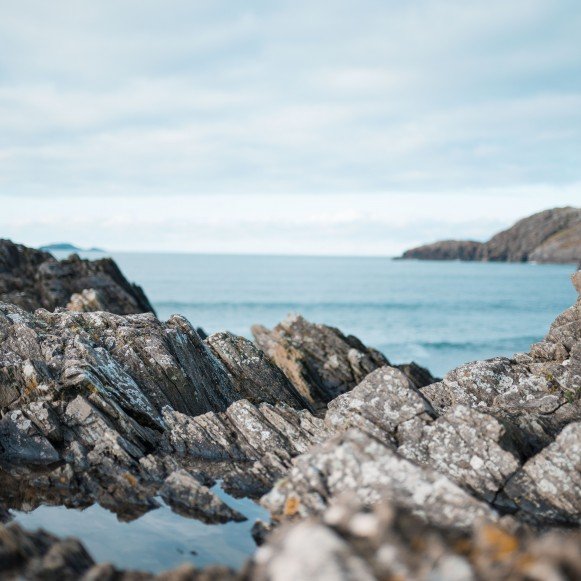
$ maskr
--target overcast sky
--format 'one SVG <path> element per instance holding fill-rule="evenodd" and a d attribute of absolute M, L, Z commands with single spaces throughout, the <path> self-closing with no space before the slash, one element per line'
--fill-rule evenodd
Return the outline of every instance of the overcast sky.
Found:
<path fill-rule="evenodd" d="M 0 0 L 0 235 L 33 245 L 63 240 L 115 249 L 354 254 L 394 254 L 413 244 L 449 237 L 483 238 L 531 212 L 558 205 L 581 205 L 581 3 L 577 0 L 392 0 L 197 1 L 193 0 Z"/>

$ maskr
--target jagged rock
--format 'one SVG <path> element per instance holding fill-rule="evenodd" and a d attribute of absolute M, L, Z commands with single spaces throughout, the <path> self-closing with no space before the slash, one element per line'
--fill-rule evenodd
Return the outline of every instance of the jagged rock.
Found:
<path fill-rule="evenodd" d="M 252 326 L 252 330 L 256 343 L 283 372 L 296 388 L 315 408 L 319 408 L 339 395 L 348 391 L 363 380 L 367 375 L 376 369 L 391 364 L 380 352 L 366 346 L 358 339 L 351 335 L 346 336 L 336 328 L 308 322 L 302 316 L 290 316 L 270 331 L 261 325 Z M 435 381 L 427 370 L 413 363 L 400 367 L 419 388 Z"/>
<path fill-rule="evenodd" d="M 556 440 L 528 461 L 524 465 L 511 479 L 507 484 L 504 491 L 531 520 L 549 521 L 581 525 L 581 422 L 576 422 L 565 427 Z"/>
<path fill-rule="evenodd" d="M 59 455 L 51 444 L 38 430 L 34 424 L 19 410 L 15 410 L 3 417 L 0 421 L 0 456 L 9 461 L 20 461 L 32 464 L 50 464 L 59 461 Z"/>
<path fill-rule="evenodd" d="M 474 260 L 520 262 L 529 261 L 559 263 L 578 263 L 581 258 L 581 208 L 565 207 L 543 211 L 521 220 L 508 229 L 497 234 L 485 243 L 469 241 L 443 241 L 414 248 L 407 251 L 401 256 L 405 259 L 452 260 Z"/>
<path fill-rule="evenodd" d="M 229 371 L 232 378 L 233 388 L 241 398 L 247 399 L 254 404 L 266 400 L 301 408 L 308 408 L 309 404 L 306 399 L 300 396 L 280 369 L 271 363 L 266 357 L 263 351 L 259 350 L 254 344 L 241 337 L 225 332 L 214 334 L 207 338 L 206 342 L 215 354 Z"/>
<path fill-rule="evenodd" d="M 290 316 L 270 331 L 261 326 L 253 326 L 252 331 L 258 345 L 286 375 L 304 397 L 312 404 L 326 403 L 338 395 L 352 388 L 373 370 L 388 363 L 384 356 L 372 349 L 365 347 L 359 340 L 352 336 L 345 336 L 336 328 L 310 323 L 300 316 Z"/>
<path fill-rule="evenodd" d="M 464 365 L 448 373 L 441 382 L 428 386 L 421 391 L 438 412 L 442 412 L 458 404 L 469 406 L 508 422 L 513 428 L 512 434 L 519 442 L 520 450 L 524 456 L 530 456 L 551 442 L 563 427 L 576 419 L 581 419 L 581 407 L 578 401 L 569 400 L 565 392 L 556 387 L 548 368 L 557 375 L 557 367 L 536 366 L 529 356 L 522 356 L 519 360 L 500 357 L 485 361 L 478 361 Z"/>
<path fill-rule="evenodd" d="M 164 501 L 171 506 L 176 513 L 192 516 L 209 524 L 233 521 L 240 522 L 248 519 L 231 508 L 210 490 L 185 470 L 179 470 L 172 473 L 165 481 L 159 492 Z"/>
<path fill-rule="evenodd" d="M 153 312 L 153 308 L 141 288 L 127 281 L 114 261 L 109 258 L 94 261 L 84 260 L 75 255 L 59 262 L 50 254 L 13 243 L 8 240 L 0 240 L 0 301 L 16 304 L 26 310 L 32 311 L 38 308 L 53 310 L 58 307 L 69 307 L 74 310 L 104 310 L 118 314 L 130 314 Z"/>
<path fill-rule="evenodd" d="M 96 501 L 129 519 L 157 505 L 154 496 L 170 473 L 187 466 L 188 462 L 227 459 L 215 478 L 229 476 L 233 487 L 241 474 L 262 494 L 287 469 L 291 457 L 305 451 L 317 434 L 325 432 L 321 422 L 305 411 L 296 412 L 307 404 L 281 372 L 250 341 L 227 334 L 217 336 L 204 343 L 186 320 L 177 316 L 162 324 L 151 314 L 121 316 L 103 312 L 48 312 L 41 309 L 32 315 L 12 305 L 0 304 L 0 459 L 22 466 L 60 462 L 55 468 L 33 478 L 39 490 L 68 487 L 71 495 L 92 502 Z M 193 434 L 190 424 L 198 430 L 199 442 L 188 440 Z M 183 456 L 178 462 L 166 459 L 175 451 Z M 240 398 L 273 404 L 259 407 Z"/>
<path fill-rule="evenodd" d="M 0 576 L 4 579 L 26 579 L 31 580 L 52 579 L 75 580 L 80 578 L 95 563 L 78 540 L 72 539 L 59 540 L 58 538 L 43 531 L 39 531 L 32 533 L 25 531 L 15 523 L 5 527 L 0 524 Z"/>
<path fill-rule="evenodd" d="M 335 431 L 345 431 L 352 427 L 357 428 L 383 442 L 397 445 L 399 431 L 417 430 L 419 426 L 435 417 L 435 413 L 430 404 L 403 372 L 387 365 L 371 373 L 357 386 L 349 392 L 338 397 L 329 403 L 325 420 L 328 426 Z"/>
<path fill-rule="evenodd" d="M 309 579 L 314 581 L 366 579 L 394 579 L 427 580 L 444 579 L 448 581 L 487 580 L 577 580 L 581 575 L 580 532 L 564 532 L 539 534 L 525 529 L 518 529 L 511 523 L 480 522 L 464 533 L 427 525 L 404 510 L 395 510 L 386 503 L 378 503 L 371 512 L 349 503 L 337 503 L 321 516 L 279 527 L 257 551 L 250 564 L 248 578 L 258 581 L 290 581 L 296 579 Z"/>
<path fill-rule="evenodd" d="M 419 464 L 431 467 L 479 497 L 493 503 L 498 492 L 504 485 L 507 480 L 519 467 L 519 460 L 515 455 L 501 446 L 513 447 L 511 442 L 502 442 L 506 435 L 506 430 L 495 418 L 464 406 L 456 406 L 434 421 L 423 425 L 420 432 L 415 432 L 413 440 L 404 442 L 397 450 L 402 456 Z"/>
<path fill-rule="evenodd" d="M 305 410 L 297 411 L 285 405 L 274 406 L 264 403 L 256 406 L 245 400 L 240 400 L 221 413 L 210 412 L 196 417 L 191 417 L 168 409 L 163 413 L 167 427 L 164 446 L 173 453 L 193 459 L 228 462 L 233 462 L 228 474 L 223 476 L 225 487 L 240 494 L 256 497 L 268 491 L 277 479 L 283 476 L 290 466 L 291 458 L 306 451 L 314 443 L 321 443 L 329 434 L 322 421 Z M 241 469 L 236 462 L 245 463 Z"/>
<path fill-rule="evenodd" d="M 497 519 L 496 513 L 486 504 L 474 498 L 443 475 L 429 468 L 423 468 L 397 454 L 392 447 L 385 445 L 357 430 L 353 429 L 334 437 L 309 452 L 294 459 L 292 468 L 284 479 L 276 484 L 272 491 L 262 498 L 261 503 L 277 517 L 299 515 L 303 517 L 321 513 L 342 495 L 353 495 L 362 505 L 371 506 L 382 500 L 388 500 L 397 506 L 407 509 L 427 522 L 451 529 L 466 530 L 479 518 Z"/>

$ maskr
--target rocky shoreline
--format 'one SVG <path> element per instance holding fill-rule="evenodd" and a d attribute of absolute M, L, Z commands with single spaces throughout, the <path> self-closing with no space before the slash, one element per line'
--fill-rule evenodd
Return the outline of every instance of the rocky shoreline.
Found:
<path fill-rule="evenodd" d="M 253 530 L 260 546 L 239 572 L 219 566 L 197 570 L 188 565 L 161 575 L 159 579 L 577 579 L 581 572 L 581 299 L 556 319 L 546 337 L 525 353 L 462 365 L 439 380 L 415 364 L 395 366 L 383 355 L 338 330 L 293 316 L 272 329 L 253 327 L 255 342 L 224 332 L 203 339 L 188 321 L 177 315 L 162 323 L 152 312 L 118 313 L 129 305 L 124 294 L 111 310 L 72 307 L 70 299 L 59 309 L 33 308 L 32 286 L 4 292 L 3 298 L 19 296 L 21 303 L 0 302 L 0 522 L 0 574 L 3 578 L 112 580 L 154 578 L 153 574 L 117 570 L 108 564 L 96 564 L 79 541 L 22 529 L 18 524 L 9 524 L 10 511 L 47 504 L 81 508 L 97 503 L 129 521 L 159 506 L 160 498 L 178 514 L 207 523 L 221 523 L 245 518 L 210 489 L 218 480 L 230 495 L 255 499 L 270 511 L 272 523 L 257 523 Z M 94 274 L 65 290 L 78 295 L 95 288 L 95 264 L 85 260 L 80 270 Z M 2 275 L 16 280 L 14 260 Z M 578 271 L 573 282 L 581 294 L 581 275 Z M 43 288 L 40 275 L 33 288 Z"/>
<path fill-rule="evenodd" d="M 486 242 L 467 240 L 446 240 L 424 245 L 407 250 L 400 259 L 481 261 L 500 262 L 572 263 L 577 264 L 581 263 L 581 208 L 566 207 L 543 211 L 521 220 L 508 229 L 497 234 Z"/>

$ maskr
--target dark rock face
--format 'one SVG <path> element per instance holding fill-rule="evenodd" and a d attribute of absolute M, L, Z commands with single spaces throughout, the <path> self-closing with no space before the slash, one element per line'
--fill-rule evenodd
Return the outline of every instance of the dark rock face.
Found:
<path fill-rule="evenodd" d="M 118 314 L 134 314 L 154 311 L 141 288 L 127 281 L 114 261 L 109 258 L 94 261 L 84 260 L 75 255 L 60 261 L 47 253 L 15 244 L 7 240 L 0 240 L 0 300 L 17 305 L 29 311 L 41 308 L 52 310 L 59 307 L 80 311 L 104 310 Z"/>
<path fill-rule="evenodd" d="M 320 408 L 337 396 L 350 390 L 374 370 L 390 364 L 386 357 L 379 352 L 366 346 L 358 339 L 351 335 L 346 336 L 336 328 L 324 325 L 311 323 L 299 315 L 289 317 L 271 330 L 259 325 L 254 326 L 252 330 L 256 343 L 275 365 L 280 368 L 291 382 L 312 406 Z M 412 363 L 400 367 L 419 388 L 435 381 L 427 369 Z"/>
<path fill-rule="evenodd" d="M 476 241 L 446 240 L 417 247 L 406 251 L 402 256 L 403 259 L 436 260 L 456 260 L 469 261 L 480 260 L 482 256 L 484 248 L 484 244 Z"/>
<path fill-rule="evenodd" d="M 402 256 L 405 260 L 410 258 L 432 260 L 473 260 L 514 262 L 577 263 L 581 260 L 581 209 L 570 207 L 547 210 L 521 220 L 510 228 L 497 234 L 486 243 L 481 243 L 470 241 L 442 241 L 408 250 Z"/>

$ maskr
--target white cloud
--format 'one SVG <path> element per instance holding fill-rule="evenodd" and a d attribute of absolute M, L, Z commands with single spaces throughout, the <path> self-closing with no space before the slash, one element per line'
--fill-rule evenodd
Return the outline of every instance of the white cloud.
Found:
<path fill-rule="evenodd" d="M 533 205 L 543 207 L 579 198 L 581 133 L 581 46 L 578 41 L 581 13 L 578 1 L 527 0 L 467 2 L 460 0 L 420 0 L 413 2 L 366 0 L 251 2 L 171 0 L 162 4 L 155 0 L 63 0 L 55 4 L 38 0 L 0 1 L 0 195 L 3 200 L 46 199 L 48 214 L 58 199 L 62 213 L 72 204 L 79 214 L 96 211 L 92 202 L 118 209 L 118 198 L 141 197 L 140 206 L 156 205 L 144 197 L 198 197 L 191 204 L 193 214 L 213 196 L 242 195 L 258 216 L 269 203 L 280 208 L 277 224 L 294 229 L 302 218 L 323 229 L 368 222 L 361 200 L 383 199 L 382 204 L 394 203 L 388 192 L 424 192 L 429 214 L 437 215 L 447 192 L 477 198 L 477 190 L 512 192 L 520 216 L 527 212 L 529 191 L 542 190 Z M 297 213 L 304 197 L 319 196 L 326 221 Z M 330 193 L 351 196 L 350 205 L 328 212 Z M 205 219 L 211 222 L 218 207 L 225 214 L 240 210 L 234 201 L 223 207 L 219 197 Z M 125 248 L 135 244 L 118 233 L 111 243 Z M 119 220 L 139 223 L 139 217 L 121 213 Z M 114 219 L 100 231 L 106 236 L 116 228 Z M 32 239 L 38 235 L 21 229 L 15 232 Z M 503 220 L 514 215 L 503 207 Z M 355 226 L 351 236 L 363 240 Z"/>

